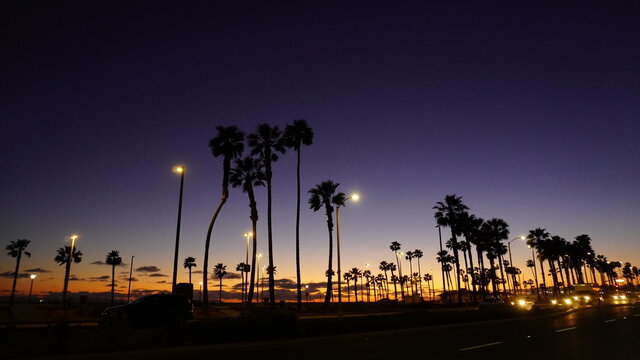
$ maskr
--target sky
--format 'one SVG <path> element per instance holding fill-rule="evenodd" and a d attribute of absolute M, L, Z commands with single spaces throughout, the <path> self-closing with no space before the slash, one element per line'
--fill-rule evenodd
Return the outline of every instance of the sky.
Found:
<path fill-rule="evenodd" d="M 382 2 L 248 2 L 240 1 L 182 2 L 8 2 L 1 4 L 2 67 L 0 145 L 5 172 L 0 178 L 0 237 L 4 243 L 20 238 L 31 239 L 31 257 L 22 261 L 21 272 L 40 268 L 34 293 L 61 292 L 64 269 L 53 262 L 54 252 L 76 233 L 84 261 L 73 265 L 70 291 L 107 292 L 110 267 L 98 264 L 110 250 L 119 250 L 126 264 L 118 269 L 118 292 L 125 291 L 131 255 L 135 255 L 133 289 L 144 292 L 170 289 L 180 179 L 171 170 L 176 163 L 186 166 L 180 257 L 194 256 L 201 271 L 207 225 L 220 197 L 222 163 L 207 146 L 218 125 L 236 125 L 249 134 L 262 122 L 283 128 L 294 119 L 307 119 L 315 134 L 314 145 L 302 149 L 301 253 L 303 283 L 322 283 L 327 266 L 328 238 L 324 213 L 308 210 L 306 191 L 327 178 L 340 183 L 339 191 L 362 196 L 341 210 L 342 269 L 376 267 L 381 260 L 394 260 L 388 244 L 398 240 L 404 250 L 421 249 L 425 254 L 420 267 L 440 282 L 435 259 L 438 243 L 432 207 L 447 194 L 458 194 L 477 216 L 504 218 L 514 238 L 538 226 L 570 240 L 583 233 L 591 235 L 595 251 L 611 259 L 640 265 L 640 149 L 640 19 L 635 2 L 561 4 L 533 2 L 484 3 Z M 283 297 L 295 276 L 295 155 L 288 151 L 274 165 L 273 188 L 274 258 Z M 231 273 L 245 257 L 244 233 L 250 229 L 248 197 L 234 188 L 214 228 L 209 262 L 226 264 Z M 266 189 L 256 189 L 259 209 L 258 248 L 266 256 Z M 10 291 L 14 258 L 0 257 L 0 292 Z M 529 252 L 525 244 L 511 243 L 515 265 L 523 268 Z M 20 279 L 18 292 L 27 292 L 28 279 Z M 187 282 L 187 272 L 180 266 L 178 281 Z"/>

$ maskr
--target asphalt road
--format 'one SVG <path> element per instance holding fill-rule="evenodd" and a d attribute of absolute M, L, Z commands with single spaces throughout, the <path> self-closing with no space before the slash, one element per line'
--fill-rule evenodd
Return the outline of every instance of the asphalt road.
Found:
<path fill-rule="evenodd" d="M 401 330 L 305 339 L 244 344 L 216 345 L 93 355 L 82 357 L 94 360 L 107 359 L 214 359 L 224 357 L 239 359 L 386 359 L 397 359 L 446 357 L 456 359 L 564 359 L 614 359 L 618 357 L 627 359 L 640 358 L 640 306 L 625 305 L 612 307 L 598 307 L 583 309 L 567 314 L 526 319 L 517 319 Z"/>

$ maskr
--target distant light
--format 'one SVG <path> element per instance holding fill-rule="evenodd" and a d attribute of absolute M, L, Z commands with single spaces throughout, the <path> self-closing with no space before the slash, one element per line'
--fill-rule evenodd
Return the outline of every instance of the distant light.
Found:
<path fill-rule="evenodd" d="M 523 235 L 521 236 L 520 237 L 521 240 L 525 240 L 526 238 L 527 237 Z"/>
<path fill-rule="evenodd" d="M 199 285 L 203 285 L 203 282 L 201 281 L 200 280 Z"/>
<path fill-rule="evenodd" d="M 305 288 L 308 289 L 309 287 L 309 285 L 305 285 Z"/>
<path fill-rule="evenodd" d="M 78 238 L 78 236 L 74 234 L 75 235 L 71 235 L 70 239 L 74 241 Z"/>
<path fill-rule="evenodd" d="M 622 283 L 626 281 L 622 279 L 621 279 L 616 279 L 615 281 L 619 283 Z"/>
<path fill-rule="evenodd" d="M 175 166 L 173 169 L 173 170 L 175 173 L 179 173 L 179 174 L 184 172 L 185 170 L 186 169 L 182 166 Z"/>
<path fill-rule="evenodd" d="M 360 196 L 360 195 L 356 193 L 355 193 L 351 195 L 351 198 L 352 200 L 357 202 L 358 200 L 359 202 Z"/>
<path fill-rule="evenodd" d="M 38 276 L 35 274 L 31 274 L 30 277 L 32 280 L 36 278 Z"/>

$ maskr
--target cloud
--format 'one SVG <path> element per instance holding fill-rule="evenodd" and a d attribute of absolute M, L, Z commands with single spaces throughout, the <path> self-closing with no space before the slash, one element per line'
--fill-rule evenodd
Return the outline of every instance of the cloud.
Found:
<path fill-rule="evenodd" d="M 39 268 L 35 268 L 29 269 L 24 270 L 24 272 L 29 273 L 46 273 L 51 272 L 51 271 L 44 269 L 37 267 Z"/>
<path fill-rule="evenodd" d="M 223 281 L 226 280 L 237 279 L 241 279 L 241 275 L 238 273 L 230 273 L 232 272 L 228 273 L 223 277 Z M 214 277 L 217 281 L 219 279 L 214 275 Z"/>
<path fill-rule="evenodd" d="M 102 275 L 104 276 L 95 277 L 91 277 L 90 276 L 89 281 L 106 281 L 110 279 L 110 276 L 108 275 Z"/>
<path fill-rule="evenodd" d="M 86 279 L 80 278 L 79 278 L 75 275 L 70 275 L 69 280 L 70 281 L 83 281 Z"/>
<path fill-rule="evenodd" d="M 160 280 L 162 281 L 157 281 L 156 283 L 162 284 L 169 283 L 169 282 L 165 280 Z"/>
<path fill-rule="evenodd" d="M 159 272 L 161 269 L 155 266 L 144 266 L 134 269 L 138 272 L 151 273 Z"/>
<path fill-rule="evenodd" d="M 14 276 L 14 272 L 8 271 L 7 272 L 1 273 L 0 272 L 0 277 L 5 278 L 13 278 Z M 19 278 L 29 278 L 29 274 L 25 274 L 23 273 L 18 275 Z"/>
<path fill-rule="evenodd" d="M 197 271 L 192 271 L 192 274 L 202 274 L 202 271 L 200 270 L 195 270 Z"/>
<path fill-rule="evenodd" d="M 147 275 L 150 277 L 169 277 L 169 276 L 164 274 L 158 273 L 154 273 Z"/>
<path fill-rule="evenodd" d="M 111 265 L 99 260 L 98 260 L 90 263 L 90 264 L 95 265 L 102 265 L 111 266 Z M 127 266 L 127 264 L 123 262 L 117 265 L 115 265 L 119 267 L 123 267 Z"/>

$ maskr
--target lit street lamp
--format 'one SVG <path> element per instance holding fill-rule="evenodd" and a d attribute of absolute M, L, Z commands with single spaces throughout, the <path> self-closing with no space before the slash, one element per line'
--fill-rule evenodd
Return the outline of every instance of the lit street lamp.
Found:
<path fill-rule="evenodd" d="M 180 230 L 183 195 L 184 175 L 186 169 L 182 166 L 177 166 L 173 169 L 175 173 L 180 174 L 180 183 L 179 200 L 177 222 L 176 238 L 175 245 L 174 260 L 173 267 L 172 288 L 172 292 L 174 294 L 177 280 L 177 270 L 178 262 L 179 244 Z"/>
<path fill-rule="evenodd" d="M 38 275 L 32 274 L 30 276 L 31 281 L 30 285 L 30 289 L 29 294 L 28 301 L 30 304 L 31 300 L 32 292 L 34 280 L 37 276 Z"/>
<path fill-rule="evenodd" d="M 341 303 L 341 285 L 342 281 L 341 270 L 340 244 L 340 206 L 336 206 L 336 225 L 337 247 L 337 267 L 338 289 L 338 302 Z M 354 201 L 359 201 L 359 194 L 356 193 L 349 196 L 345 199 L 345 202 L 350 199 Z"/>
<path fill-rule="evenodd" d="M 249 255 L 249 238 L 254 235 L 253 234 L 252 232 L 248 232 L 243 234 L 246 239 L 246 250 L 245 265 L 249 265 L 249 259 L 248 261 Z M 244 285 L 243 284 L 242 295 L 242 301 L 244 301 L 247 297 L 247 292 L 248 288 L 246 283 L 249 281 L 243 281 Z M 243 267 L 242 272 L 243 280 L 245 276 L 245 272 Z"/>
<path fill-rule="evenodd" d="M 203 283 L 201 280 L 199 283 L 199 294 L 198 299 L 200 303 L 201 301 L 202 291 L 202 287 Z"/>
<path fill-rule="evenodd" d="M 134 256 L 133 254 L 131 258 L 130 269 L 128 286 L 127 299 L 127 303 L 129 302 L 130 298 L 131 287 L 132 277 L 132 272 L 133 266 Z"/>
<path fill-rule="evenodd" d="M 306 297 L 306 301 L 308 304 L 309 300 L 309 295 L 308 288 L 309 290 L 309 285 L 305 285 Z"/>

